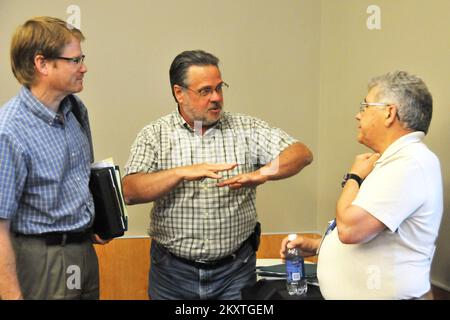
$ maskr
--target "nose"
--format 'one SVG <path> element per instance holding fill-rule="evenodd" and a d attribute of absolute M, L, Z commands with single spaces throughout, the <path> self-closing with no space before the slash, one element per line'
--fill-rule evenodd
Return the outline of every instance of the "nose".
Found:
<path fill-rule="evenodd" d="M 213 90 L 213 91 L 210 98 L 211 101 L 220 101 L 224 98 L 223 97 L 222 93 L 220 93 L 216 90 Z"/>
<path fill-rule="evenodd" d="M 80 72 L 85 73 L 88 71 L 87 67 L 85 63 L 86 62 L 81 62 L 80 71 Z"/>

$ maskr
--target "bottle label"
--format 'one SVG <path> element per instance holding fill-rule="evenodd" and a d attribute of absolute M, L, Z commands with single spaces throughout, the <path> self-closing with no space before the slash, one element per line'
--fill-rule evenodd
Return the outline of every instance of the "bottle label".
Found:
<path fill-rule="evenodd" d="M 304 272 L 303 261 L 299 260 L 294 261 L 288 260 L 286 262 L 287 277 L 289 281 L 298 281 L 302 278 L 304 277 Z"/>

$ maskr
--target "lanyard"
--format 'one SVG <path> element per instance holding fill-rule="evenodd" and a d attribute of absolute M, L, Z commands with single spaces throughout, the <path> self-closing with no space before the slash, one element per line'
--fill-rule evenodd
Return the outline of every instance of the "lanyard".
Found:
<path fill-rule="evenodd" d="M 328 226 L 322 237 L 321 241 L 318 248 L 316 252 L 316 254 L 319 254 L 320 249 L 324 240 L 327 235 L 333 231 L 336 226 L 336 219 L 334 219 L 328 222 Z"/>

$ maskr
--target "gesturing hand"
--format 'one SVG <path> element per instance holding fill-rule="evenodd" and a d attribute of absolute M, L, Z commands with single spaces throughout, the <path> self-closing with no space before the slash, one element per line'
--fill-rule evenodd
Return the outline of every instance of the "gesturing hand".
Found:
<path fill-rule="evenodd" d="M 242 187 L 253 187 L 264 183 L 268 180 L 268 176 L 266 175 L 262 175 L 259 171 L 259 170 L 253 172 L 241 174 L 238 175 L 226 180 L 219 183 L 216 185 L 219 187 L 229 186 L 232 190 L 241 188 Z"/>
<path fill-rule="evenodd" d="M 237 166 L 237 163 L 227 164 L 210 164 L 204 163 L 202 164 L 197 164 L 178 168 L 178 171 L 184 180 L 193 181 L 200 180 L 204 178 L 219 179 L 223 177 L 216 172 L 231 170 Z"/>

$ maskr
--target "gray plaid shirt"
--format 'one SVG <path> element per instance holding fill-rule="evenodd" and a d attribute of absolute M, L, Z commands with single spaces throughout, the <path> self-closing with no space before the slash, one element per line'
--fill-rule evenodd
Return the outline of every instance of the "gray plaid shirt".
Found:
<path fill-rule="evenodd" d="M 280 129 L 272 128 L 265 122 L 249 116 L 224 112 L 218 123 L 201 136 L 186 123 L 177 110 L 155 121 L 142 129 L 131 148 L 131 154 L 125 169 L 125 175 L 139 172 L 148 173 L 184 166 L 202 163 L 238 163 L 237 167 L 232 170 L 218 173 L 222 176 L 221 181 L 242 173 L 246 173 L 254 171 L 276 158 L 284 149 L 297 141 Z M 253 231 L 257 219 L 255 203 L 256 188 L 242 188 L 238 190 L 231 190 L 227 187 L 220 188 L 215 185 L 219 182 L 215 179 L 206 178 L 200 181 L 184 181 L 169 193 L 155 201 L 151 215 L 150 236 L 177 256 L 192 260 L 216 260 L 231 254 L 238 249 Z"/>

